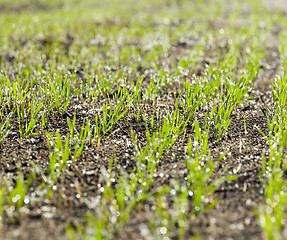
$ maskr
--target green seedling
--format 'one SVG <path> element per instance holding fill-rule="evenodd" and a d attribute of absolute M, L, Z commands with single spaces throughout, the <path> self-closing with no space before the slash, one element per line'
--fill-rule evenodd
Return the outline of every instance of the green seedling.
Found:
<path fill-rule="evenodd" d="M 169 128 L 170 133 L 174 136 L 178 136 L 182 134 L 183 134 L 184 130 L 189 122 L 194 116 L 195 110 L 188 109 L 184 115 L 182 117 L 179 110 L 178 101 L 177 99 L 175 103 L 175 108 L 173 113 L 169 113 L 168 110 L 166 116 L 167 121 L 167 125 L 163 125 L 167 128 Z"/>
<path fill-rule="evenodd" d="M 162 128 L 155 131 L 151 133 L 148 129 L 146 132 L 146 145 L 143 147 L 138 144 L 137 137 L 132 129 L 131 134 L 132 138 L 136 151 L 136 156 L 134 160 L 137 166 L 137 172 L 143 185 L 145 189 L 148 189 L 153 182 L 153 176 L 156 170 L 158 164 L 163 156 L 164 152 L 168 152 L 176 140 L 178 136 L 177 135 L 173 135 L 172 128 L 168 119 L 165 119 Z"/>
<path fill-rule="evenodd" d="M 21 108 L 21 113 L 19 108 L 17 105 L 17 113 L 19 125 L 20 138 L 24 137 L 27 138 L 28 138 L 34 135 L 38 134 L 38 132 L 33 132 L 35 128 L 36 128 L 38 124 L 36 124 L 39 118 L 41 118 L 41 116 L 42 112 L 40 111 L 43 105 L 44 104 L 40 102 L 40 103 L 33 101 L 29 102 L 29 103 L 30 118 L 27 116 L 29 113 L 25 112 L 24 107 L 24 103 Z"/>
<path fill-rule="evenodd" d="M 204 98 L 202 97 L 202 93 L 204 86 L 201 86 L 199 82 L 199 81 L 192 86 L 190 82 L 188 81 L 184 82 L 182 81 L 183 87 L 184 85 L 185 94 L 183 95 L 179 89 L 179 92 L 181 105 L 183 108 L 184 112 L 190 116 L 190 115 L 193 116 L 201 104 L 204 105 Z"/>
<path fill-rule="evenodd" d="M 5 200 L 6 192 L 7 190 L 5 185 L 1 185 L 0 188 L 0 234 L 2 233 L 3 229 L 3 215 L 5 207 Z"/>
<path fill-rule="evenodd" d="M 209 197 L 213 195 L 214 191 L 217 190 L 221 183 L 227 180 L 233 180 L 232 176 L 225 179 L 224 178 L 220 178 L 216 180 L 211 183 L 209 183 L 211 176 L 214 172 L 216 167 L 216 162 L 212 161 L 208 147 L 208 137 L 210 125 L 206 125 L 202 132 L 197 121 L 195 119 L 194 124 L 194 143 L 192 143 L 190 139 L 187 146 L 187 153 L 186 164 L 188 179 L 188 184 L 189 196 L 191 196 L 193 205 L 193 209 L 190 210 L 195 214 L 198 212 L 203 212 L 214 205 L 216 201 L 205 202 L 204 199 L 208 199 Z M 224 156 L 224 154 L 219 157 L 218 161 L 220 161 Z"/>
<path fill-rule="evenodd" d="M 284 219 L 286 218 L 287 190 L 287 184 L 284 176 L 287 170 L 287 158 L 286 154 L 287 138 L 287 131 L 286 133 L 287 125 L 287 112 L 286 105 L 287 95 L 286 91 L 287 89 L 286 85 L 287 83 L 286 72 L 284 72 L 283 77 L 276 77 L 276 83 L 272 83 L 272 94 L 273 104 L 272 108 L 267 109 L 269 113 L 267 117 L 269 132 L 269 136 L 267 136 L 260 130 L 259 130 L 265 138 L 269 144 L 269 161 L 266 162 L 266 160 L 264 156 L 262 165 L 264 181 L 266 177 L 265 200 L 256 211 L 259 222 L 263 230 L 265 239 L 285 239 L 287 235 L 284 225 Z"/>
<path fill-rule="evenodd" d="M 10 124 L 13 113 L 13 112 L 14 111 L 10 112 L 5 121 L 1 123 L 0 124 L 0 146 L 1 146 L 4 140 L 7 136 L 9 134 L 10 128 L 11 127 Z"/>
<path fill-rule="evenodd" d="M 198 215 L 203 213 L 215 205 L 218 201 L 213 198 L 214 193 L 224 181 L 230 181 L 236 179 L 231 176 L 225 177 L 221 177 L 216 180 L 211 181 L 211 177 L 215 170 L 217 162 L 214 162 L 211 158 L 210 152 L 208 149 L 208 137 L 210 125 L 207 121 L 207 114 L 205 120 L 205 126 L 203 131 L 196 120 L 194 122 L 194 141 L 193 144 L 190 138 L 187 147 L 187 154 L 185 159 L 187 180 L 183 182 L 173 181 L 173 186 L 170 190 L 172 205 L 166 203 L 166 197 L 163 195 L 158 199 L 156 215 L 159 221 L 154 221 L 150 220 L 150 226 L 156 235 L 170 237 L 170 234 L 176 232 L 176 239 L 185 239 L 185 234 L 190 228 L 190 226 L 195 220 Z M 218 160 L 219 162 L 225 155 L 221 155 Z"/>
<path fill-rule="evenodd" d="M 123 90 L 119 90 L 117 94 L 115 96 L 114 103 L 109 99 L 107 103 L 104 103 L 102 109 L 102 114 L 96 113 L 95 118 L 94 135 L 94 139 L 97 138 L 98 140 L 102 138 L 106 139 L 107 138 L 112 134 L 112 129 L 115 124 L 125 115 L 128 109 L 125 106 L 125 102 L 126 104 L 127 97 L 124 93 Z"/>
<path fill-rule="evenodd" d="M 270 150 L 270 157 L 272 160 L 273 166 L 267 167 L 265 163 L 265 169 L 264 174 L 268 179 L 266 183 L 267 185 L 265 192 L 265 199 L 263 203 L 259 207 L 256 211 L 256 213 L 259 223 L 262 228 L 264 233 L 265 239 L 285 239 L 286 237 L 284 222 L 286 212 L 287 196 L 287 185 L 284 179 L 284 171 L 280 167 L 282 160 L 282 154 L 278 154 L 278 148 L 271 145 Z M 284 160 L 286 162 L 286 156 Z"/>
<path fill-rule="evenodd" d="M 18 177 L 16 185 L 14 188 L 10 186 L 6 186 L 6 190 L 2 189 L 2 194 L 5 194 L 4 203 L 4 207 L 2 204 L 2 210 L 4 210 L 7 215 L 8 219 L 11 221 L 19 221 L 21 216 L 21 211 L 24 204 L 29 204 L 29 199 L 25 197 L 27 196 L 27 192 L 31 183 L 35 178 L 35 176 L 33 172 L 31 172 L 27 180 L 25 181 L 21 170 L 19 170 L 18 173 Z"/>
<path fill-rule="evenodd" d="M 90 126 L 88 122 L 85 126 L 84 122 L 80 132 L 76 135 L 72 131 L 73 139 L 70 134 L 66 135 L 65 144 L 63 144 L 61 135 L 58 131 L 56 134 L 56 138 L 54 139 L 51 133 L 46 132 L 46 136 L 51 142 L 48 146 L 51 151 L 49 158 L 50 160 L 49 173 L 48 177 L 42 174 L 43 181 L 40 187 L 40 190 L 48 191 L 46 193 L 47 196 L 51 196 L 54 191 L 52 187 L 54 185 L 64 169 L 72 164 L 80 155 L 83 150 L 86 139 L 90 130 Z M 71 150 L 73 146 L 73 151 Z"/>
<path fill-rule="evenodd" d="M 274 138 L 272 137 L 269 142 L 270 146 L 269 160 L 266 165 L 265 157 L 263 160 L 263 176 L 267 178 L 266 182 L 265 199 L 256 212 L 259 222 L 264 232 L 265 239 L 285 239 L 286 235 L 284 229 L 284 222 L 286 209 L 287 199 L 287 185 L 284 179 L 284 174 L 286 171 L 286 156 L 285 151 L 287 143 L 286 132 L 284 136 L 277 134 Z"/>
<path fill-rule="evenodd" d="M 116 180 L 115 171 L 111 169 L 117 169 L 117 164 L 116 159 L 111 159 L 109 169 L 102 168 L 102 177 L 100 191 L 102 195 L 100 200 L 98 202 L 97 206 L 93 207 L 94 212 L 90 212 L 87 216 L 87 226 L 84 228 L 79 226 L 76 233 L 71 226 L 66 227 L 69 239 L 74 239 L 80 236 L 81 238 L 86 239 L 94 238 L 96 239 L 111 238 L 119 232 L 127 221 L 131 214 L 131 212 L 152 196 L 157 197 L 166 192 L 167 192 L 167 188 L 160 189 L 155 192 L 148 192 L 147 189 L 139 185 L 140 179 L 136 171 L 133 171 L 129 174 L 122 171 L 118 180 Z M 88 206 L 93 203 L 87 202 Z"/>
<path fill-rule="evenodd" d="M 68 165 L 70 157 L 70 147 L 69 143 L 70 135 L 67 135 L 65 145 L 63 145 L 62 140 L 60 133 L 56 132 L 56 139 L 54 140 L 51 134 L 46 132 L 46 135 L 51 142 L 51 146 L 49 143 L 49 148 L 52 150 L 51 148 L 53 147 L 56 149 L 53 151 L 51 151 L 49 158 L 50 162 L 49 171 L 49 176 L 44 178 L 42 184 L 41 189 L 46 185 L 48 186 L 47 190 L 48 190 L 47 196 L 51 196 L 53 193 L 53 189 L 50 188 L 55 184 L 55 182 L 59 177 L 63 169 Z"/>
<path fill-rule="evenodd" d="M 238 106 L 247 98 L 245 97 L 249 90 L 248 88 L 249 80 L 247 79 L 241 79 L 234 84 L 231 82 L 227 82 L 227 85 L 223 89 L 221 93 L 219 98 L 219 102 L 214 105 L 211 113 L 211 117 L 214 117 L 214 137 L 215 141 L 220 141 L 223 137 L 229 126 L 231 122 L 231 118 L 230 117 L 233 111 L 235 111 Z M 226 88 L 226 93 L 224 92 Z"/>
<path fill-rule="evenodd" d="M 155 98 L 157 94 L 165 88 L 173 81 L 170 75 L 162 70 L 160 70 L 159 73 L 151 78 L 151 81 L 143 97 L 146 100 L 144 101 L 148 101 Z"/>

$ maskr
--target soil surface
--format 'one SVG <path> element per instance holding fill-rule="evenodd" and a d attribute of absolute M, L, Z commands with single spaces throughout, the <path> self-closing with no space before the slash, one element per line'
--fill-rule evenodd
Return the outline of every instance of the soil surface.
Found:
<path fill-rule="evenodd" d="M 263 154 L 269 147 L 257 128 L 266 133 L 268 132 L 267 121 L 260 108 L 266 106 L 271 102 L 271 81 L 279 71 L 280 61 L 278 53 L 276 36 L 274 37 L 265 57 L 262 61 L 262 66 L 256 78 L 252 94 L 253 98 L 247 101 L 233 113 L 231 125 L 229 126 L 228 133 L 220 145 L 209 142 L 209 148 L 214 159 L 222 152 L 227 152 L 226 156 L 220 163 L 215 174 L 232 174 L 238 177 L 235 181 L 224 183 L 215 193 L 213 197 L 219 200 L 218 204 L 203 214 L 190 229 L 189 237 L 195 234 L 201 235 L 202 239 L 263 239 L 262 233 L 256 219 L 254 210 L 263 200 L 263 185 L 259 178 Z M 69 223 L 76 225 L 82 222 L 82 220 L 89 208 L 84 198 L 90 199 L 100 194 L 100 180 L 103 166 L 108 168 L 110 159 L 115 156 L 119 165 L 128 172 L 132 171 L 135 166 L 133 161 L 134 151 L 131 136 L 130 129 L 133 128 L 140 141 L 145 142 L 146 122 L 136 119 L 121 119 L 116 127 L 117 131 L 101 144 L 98 150 L 93 146 L 86 147 L 81 156 L 67 169 L 63 172 L 55 187 L 55 192 L 51 198 L 45 200 L 45 204 L 41 203 L 32 205 L 29 212 L 22 214 L 21 221 L 4 221 L 4 228 L 1 239 L 65 239 L 65 226 Z M 37 136 L 21 141 L 17 132 L 9 135 L 5 140 L 0 150 L 0 173 L 1 179 L 13 179 L 16 183 L 18 169 L 20 165 L 26 178 L 32 168 L 31 162 L 37 162 L 43 170 L 47 171 L 49 159 L 49 151 L 46 138 Z M 184 176 L 184 152 L 181 148 L 182 143 L 187 141 L 191 134 L 187 132 L 185 138 L 178 141 L 172 148 L 172 155 L 166 155 L 159 166 L 158 175 L 155 179 L 154 188 L 163 184 L 170 185 L 172 179 L 181 180 Z M 75 98 L 68 108 L 64 115 L 51 116 L 46 131 L 68 133 L 67 116 L 72 118 L 77 105 L 76 129 L 80 129 L 83 118 L 94 119 L 88 111 L 89 107 L 83 104 L 79 108 L 79 104 Z M 124 230 L 125 235 L 118 236 L 119 239 L 143 239 L 141 228 L 142 223 L 146 223 L 151 215 L 151 210 L 141 210 L 132 213 Z M 161 94 L 162 98 L 158 99 L 157 105 L 163 108 L 174 107 L 175 100 L 173 94 L 166 92 Z M 147 103 L 143 107 L 148 115 L 153 109 L 153 103 Z M 179 43 L 180 51 L 188 50 L 190 46 L 186 43 Z M 26 9 L 45 10 L 43 5 L 34 5 Z M 6 9 L 0 6 L 0 11 L 18 11 L 18 9 Z M 78 193 L 77 185 L 81 188 L 81 198 L 76 197 Z M 94 109 L 101 106 L 102 102 L 93 103 Z M 247 132 L 245 132 L 244 119 L 245 119 Z M 39 182 L 31 184 L 36 187 Z M 139 75 L 144 72 L 139 70 Z M 187 125 L 187 129 L 192 127 Z"/>

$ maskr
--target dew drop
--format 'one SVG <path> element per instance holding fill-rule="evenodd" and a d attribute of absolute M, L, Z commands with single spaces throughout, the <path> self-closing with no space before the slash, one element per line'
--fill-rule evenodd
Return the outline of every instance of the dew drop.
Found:
<path fill-rule="evenodd" d="M 160 229 L 160 233 L 163 235 L 167 233 L 167 228 L 165 227 L 161 227 Z"/>
<path fill-rule="evenodd" d="M 200 207 L 199 206 L 195 206 L 195 209 L 197 212 L 200 211 Z"/>

